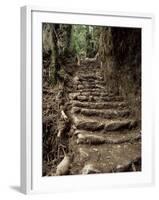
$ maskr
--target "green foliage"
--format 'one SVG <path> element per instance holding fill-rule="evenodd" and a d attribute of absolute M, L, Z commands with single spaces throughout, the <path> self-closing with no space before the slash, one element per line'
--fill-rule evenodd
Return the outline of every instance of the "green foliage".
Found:
<path fill-rule="evenodd" d="M 97 26 L 87 26 L 86 39 L 86 43 L 87 47 L 86 56 L 89 57 L 94 57 L 96 54 L 98 50 L 99 38 L 99 27 Z"/>
<path fill-rule="evenodd" d="M 97 52 L 98 48 L 99 36 L 99 27 L 95 26 L 81 25 L 72 25 L 72 31 L 71 46 L 72 50 L 77 54 L 82 57 L 94 57 Z"/>
<path fill-rule="evenodd" d="M 72 35 L 71 46 L 73 50 L 73 52 L 74 50 L 76 54 L 81 55 L 85 53 L 86 51 L 86 26 L 84 25 L 73 25 L 72 31 Z"/>

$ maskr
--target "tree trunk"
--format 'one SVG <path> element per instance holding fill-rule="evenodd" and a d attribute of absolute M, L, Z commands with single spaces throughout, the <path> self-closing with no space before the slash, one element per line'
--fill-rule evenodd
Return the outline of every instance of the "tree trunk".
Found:
<path fill-rule="evenodd" d="M 114 71 L 114 64 L 113 47 L 112 35 L 111 28 L 109 27 L 102 27 L 101 30 L 99 44 L 99 54 L 102 64 L 102 70 L 104 74 L 104 80 L 106 83 L 108 88 L 106 89 L 110 90 L 112 87 L 112 82 Z"/>
<path fill-rule="evenodd" d="M 51 57 L 50 73 L 50 79 L 51 83 L 56 84 L 58 79 L 58 72 L 60 69 L 60 67 L 58 59 L 59 55 L 58 44 L 58 33 L 59 25 L 55 24 L 51 24 L 51 31 L 52 35 L 53 47 Z"/>

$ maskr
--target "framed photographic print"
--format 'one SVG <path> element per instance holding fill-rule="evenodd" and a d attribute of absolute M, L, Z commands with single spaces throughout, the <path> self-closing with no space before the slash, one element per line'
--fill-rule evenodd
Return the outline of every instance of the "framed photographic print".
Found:
<path fill-rule="evenodd" d="M 152 91 L 152 39 L 153 17 L 149 14 L 138 14 L 72 10 L 68 11 L 63 9 L 55 10 L 44 8 L 26 6 L 21 8 L 21 190 L 25 193 L 68 191 L 121 186 L 133 186 L 152 185 L 154 173 L 153 162 L 153 132 Z"/>

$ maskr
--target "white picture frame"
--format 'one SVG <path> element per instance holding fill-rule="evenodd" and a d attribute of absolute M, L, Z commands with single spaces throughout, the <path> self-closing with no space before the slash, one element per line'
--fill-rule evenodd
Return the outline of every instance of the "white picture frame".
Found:
<path fill-rule="evenodd" d="M 153 36 L 153 21 L 154 17 L 150 14 L 128 13 L 121 13 L 101 11 L 79 10 L 70 10 L 70 11 L 63 9 L 58 10 L 54 9 L 31 6 L 26 6 L 21 8 L 21 192 L 26 193 L 53 192 L 85 190 L 99 188 L 130 186 L 139 186 L 152 185 L 154 182 L 154 142 L 153 119 L 153 111 L 152 107 L 153 101 L 152 96 L 152 78 L 151 74 L 153 65 L 152 60 L 152 54 L 153 50 L 152 46 Z M 113 26 L 136 27 L 142 27 L 142 133 L 142 171 L 133 173 L 101 174 L 97 175 L 81 176 L 77 175 L 72 176 L 52 177 L 43 177 L 40 175 L 42 171 L 42 148 L 41 139 L 42 125 L 41 120 L 42 112 L 41 108 L 42 62 L 41 50 L 42 50 L 41 22 L 60 23 L 102 25 Z"/>

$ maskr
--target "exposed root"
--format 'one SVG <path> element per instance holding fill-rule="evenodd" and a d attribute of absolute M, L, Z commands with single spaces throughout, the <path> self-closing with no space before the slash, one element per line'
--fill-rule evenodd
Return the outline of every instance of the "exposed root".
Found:
<path fill-rule="evenodd" d="M 67 155 L 65 155 L 65 156 L 62 161 L 61 161 L 57 167 L 56 171 L 56 175 L 64 175 L 68 174 L 69 170 L 70 162 L 70 157 Z"/>
<path fill-rule="evenodd" d="M 77 144 L 92 144 L 96 145 L 101 144 L 118 144 L 127 142 L 131 142 L 131 143 L 140 139 L 141 139 L 141 135 L 139 134 L 136 136 L 130 138 L 114 139 L 110 138 L 106 138 L 102 136 L 99 136 L 91 134 L 84 134 L 78 133 L 77 138 Z"/>
<path fill-rule="evenodd" d="M 62 109 L 61 114 L 62 119 L 66 120 L 64 121 L 68 120 L 68 118 L 64 111 Z"/>

